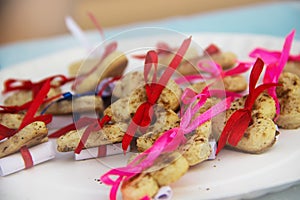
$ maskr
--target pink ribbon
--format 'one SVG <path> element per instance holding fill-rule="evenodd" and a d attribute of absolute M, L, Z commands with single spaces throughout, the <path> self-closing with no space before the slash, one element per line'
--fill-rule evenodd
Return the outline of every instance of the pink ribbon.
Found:
<path fill-rule="evenodd" d="M 193 131 L 199 126 L 205 122 L 211 119 L 215 116 L 229 108 L 232 100 L 231 98 L 227 98 L 223 100 L 199 116 L 195 117 L 199 110 L 210 96 L 209 93 L 208 88 L 206 88 L 199 94 L 192 96 L 192 93 L 190 89 L 186 89 L 182 97 L 182 101 L 188 104 L 186 109 L 181 119 L 180 126 L 169 130 L 163 133 L 155 142 L 151 147 L 139 155 L 131 162 L 127 166 L 113 169 L 108 172 L 101 177 L 101 181 L 106 184 L 112 186 L 110 193 L 110 199 L 115 200 L 116 198 L 117 191 L 122 181 L 127 180 L 151 166 L 155 161 L 162 153 L 169 152 L 176 150 L 182 144 L 186 141 L 185 134 L 191 133 Z M 111 178 L 111 176 L 116 177 L 116 179 Z"/>
<path fill-rule="evenodd" d="M 282 51 L 270 51 L 260 48 L 258 48 L 252 51 L 249 55 L 251 57 L 255 58 L 260 57 L 267 65 L 265 74 L 263 79 L 263 83 L 278 83 L 279 76 L 280 76 L 288 60 L 299 61 L 300 61 L 300 55 L 296 56 L 291 56 L 289 55 L 291 47 L 295 32 L 295 30 L 294 30 L 289 33 L 285 39 L 285 40 Z M 276 88 L 273 87 L 268 89 L 268 93 L 271 95 L 274 100 L 276 105 L 276 111 L 277 117 L 280 113 L 280 107 L 278 99 L 276 93 Z"/>
<path fill-rule="evenodd" d="M 241 74 L 249 70 L 253 63 L 251 62 L 239 62 L 239 64 L 235 67 L 231 69 L 224 71 L 222 67 L 218 64 L 212 61 L 208 62 L 207 61 L 208 66 L 203 63 L 204 62 L 199 62 L 198 65 L 199 70 L 204 72 L 206 74 L 203 74 L 187 75 L 176 79 L 175 82 L 178 84 L 182 84 L 187 82 L 191 82 L 196 80 L 201 81 L 216 79 L 222 79 L 226 77 L 227 76 L 231 76 Z"/>
<path fill-rule="evenodd" d="M 104 32 L 102 27 L 96 18 L 93 14 L 92 12 L 88 12 L 87 14 L 91 20 L 94 24 L 94 25 L 100 34 L 102 41 L 106 40 L 105 39 L 105 37 Z"/>

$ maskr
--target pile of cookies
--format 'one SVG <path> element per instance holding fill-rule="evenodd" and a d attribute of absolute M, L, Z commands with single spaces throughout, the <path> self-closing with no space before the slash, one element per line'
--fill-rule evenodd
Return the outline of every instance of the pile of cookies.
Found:
<path fill-rule="evenodd" d="M 87 64 L 84 64 L 90 68 L 83 67 L 86 71 L 78 69 L 78 62 L 69 67 L 71 79 L 63 75 L 54 75 L 41 80 L 37 82 L 32 82 L 31 80 L 9 79 L 4 83 L 4 91 L 5 95 L 4 104 L 1 108 L 0 113 L 0 127 L 1 131 L 0 146 L 0 158 L 5 158 L 6 162 L 16 162 L 15 159 L 7 161 L 7 158 L 13 158 L 12 154 L 20 152 L 17 159 L 24 159 L 24 166 L 20 166 L 13 170 L 7 169 L 11 173 L 27 168 L 27 163 L 31 163 L 30 167 L 41 162 L 37 161 L 33 162 L 34 158 L 31 149 L 36 146 L 36 152 L 46 154 L 42 156 L 41 163 L 54 158 L 55 154 L 52 143 L 47 141 L 50 136 L 47 124 L 51 123 L 53 116 L 66 115 L 94 113 L 102 113 L 104 108 L 104 103 L 102 97 L 95 92 L 90 92 L 91 90 L 98 90 L 97 86 L 102 80 L 119 76 L 121 76 L 127 65 L 127 59 L 125 55 L 116 49 L 116 45 L 112 44 L 102 56 L 97 59 L 97 64 L 91 66 L 89 60 Z M 43 149 L 45 143 L 52 145 L 46 153 Z M 63 92 L 63 86 L 69 88 L 74 92 Z M 102 74 L 103 79 L 99 80 L 94 76 L 99 73 Z M 77 73 L 78 80 L 71 76 Z M 5 171 L 4 165 L 1 165 L 1 171 Z M 25 154 L 24 147 L 28 150 Z"/>
<path fill-rule="evenodd" d="M 68 78 L 60 75 L 45 79 L 36 83 L 24 80 L 20 81 L 22 88 L 6 82 L 6 88 L 14 88 L 6 98 L 0 112 L 1 130 L 11 131 L 0 139 L 0 157 L 8 157 L 25 147 L 30 148 L 47 141 L 48 137 L 53 138 L 59 152 L 73 151 L 78 154 L 87 149 L 92 150 L 118 144 L 122 149 L 116 153 L 130 151 L 136 153 L 130 160 L 126 167 L 111 170 L 102 176 L 101 181 L 116 188 L 120 185 L 123 199 L 149 199 L 155 196 L 161 187 L 167 186 L 176 181 L 186 173 L 190 167 L 200 164 L 216 154 L 212 140 L 218 143 L 217 154 L 224 146 L 234 150 L 255 154 L 262 153 L 270 149 L 276 142 L 279 127 L 285 129 L 295 129 L 300 127 L 300 74 L 296 74 L 300 61 L 288 57 L 290 49 L 284 49 L 277 54 L 275 63 L 264 62 L 264 58 L 255 58 L 252 63 L 238 62 L 234 52 L 223 52 L 215 45 L 208 46 L 202 54 L 190 47 L 191 38 L 187 38 L 178 48 L 163 49 L 164 54 L 151 51 L 141 58 L 145 59 L 144 70 L 124 74 L 129 58 L 118 50 L 115 43 L 108 44 L 102 57 L 74 63 L 69 66 L 69 76 L 74 78 Z M 75 115 L 74 122 L 49 135 L 47 125 L 51 121 L 50 116 Z M 263 67 L 278 65 L 284 65 L 272 82 L 267 82 L 265 77 L 262 84 L 257 86 L 258 79 L 262 74 Z M 113 91 L 105 98 L 102 92 L 113 82 Z M 62 91 L 61 85 L 68 85 L 72 93 Z M 246 71 L 250 71 L 249 82 L 246 78 Z M 83 159 L 105 156 L 98 154 Z M 110 179 L 113 175 L 118 176 L 117 180 Z M 114 188 L 112 197 L 116 197 Z M 293 37 L 293 32 L 287 37 Z M 41 90 L 47 86 L 48 90 Z M 174 74 L 175 70 L 180 76 Z M 286 40 L 286 44 L 292 41 Z"/>
<path fill-rule="evenodd" d="M 173 118 L 177 122 L 173 126 L 169 123 L 171 120 L 166 119 L 165 126 L 166 130 L 163 132 L 152 131 L 151 127 L 144 133 L 137 133 L 135 145 L 138 151 L 143 152 L 130 162 L 128 166 L 112 170 L 102 176 L 103 182 L 114 187 L 122 182 L 121 190 L 123 199 L 142 199 L 146 197 L 151 198 L 158 192 L 159 188 L 170 184 L 176 181 L 187 172 L 190 166 L 196 165 L 208 159 L 209 156 L 212 151 L 212 147 L 208 141 L 212 138 L 219 140 L 217 154 L 225 145 L 230 149 L 255 154 L 262 153 L 268 150 L 275 144 L 279 131 L 278 127 L 288 129 L 294 129 L 300 127 L 298 123 L 300 110 L 296 98 L 300 94 L 299 87 L 299 76 L 292 74 L 285 68 L 276 82 L 263 82 L 263 84 L 256 86 L 259 78 L 264 66 L 264 62 L 258 58 L 255 63 L 253 62 L 250 69 L 246 65 L 242 66 L 251 70 L 249 79 L 251 83 L 247 83 L 243 75 L 225 76 L 218 76 L 213 79 L 208 79 L 203 82 L 203 78 L 198 82 L 194 80 L 188 87 L 180 85 L 183 80 L 174 78 L 174 82 L 170 79 L 166 88 L 170 85 L 176 96 L 178 91 L 173 85 L 177 84 L 184 92 L 185 95 L 188 90 L 193 89 L 195 94 L 199 94 L 209 87 L 211 94 L 198 112 L 199 116 L 220 103 L 224 98 L 217 94 L 222 87 L 216 83 L 221 80 L 225 89 L 227 96 L 231 96 L 232 100 L 227 110 L 219 115 L 199 124 L 198 128 L 185 135 L 186 141 L 177 148 L 170 152 L 166 151 L 162 151 L 155 161 L 149 166 L 148 154 L 155 153 L 154 148 L 162 144 L 160 140 L 168 134 L 170 130 L 176 130 L 181 128 L 182 119 L 182 113 L 175 109 L 173 111 L 179 113 L 179 119 Z M 134 101 L 130 101 L 131 99 L 135 100 L 135 90 L 127 97 L 123 97 L 109 107 L 109 112 L 104 111 L 111 116 L 119 116 L 124 120 L 128 120 L 128 116 L 134 116 L 134 110 L 138 109 Z M 178 67 L 185 66 L 181 69 L 189 69 L 192 65 L 183 60 Z M 288 59 L 282 56 L 278 58 L 277 62 L 286 65 Z M 182 72 L 188 81 L 189 75 L 193 74 L 192 70 L 187 70 Z M 120 112 L 117 108 L 115 114 L 111 111 L 114 106 L 123 110 L 128 110 L 130 113 Z M 132 170 L 137 169 L 139 166 L 144 170 L 130 174 L 125 172 Z M 156 102 L 166 110 L 170 107 L 163 102 Z M 268 91 L 273 88 L 276 92 L 276 98 L 271 95 Z M 237 63 L 233 61 L 232 67 L 241 67 L 242 63 Z M 230 71 L 221 63 L 215 64 L 221 66 L 224 71 Z M 280 110 L 278 115 L 277 110 L 276 101 L 280 102 Z M 283 49 L 282 54 L 289 53 L 290 49 Z M 145 91 L 140 96 L 145 103 Z M 141 81 L 141 78 L 129 78 L 133 80 Z M 248 94 L 245 95 L 245 90 L 249 87 Z M 124 173 L 116 173 L 117 170 L 124 171 Z M 225 55 L 218 51 L 217 55 Z M 274 63 L 265 63 L 267 65 L 274 65 Z M 113 176 L 117 176 L 117 180 L 112 179 Z M 190 104 L 197 104 L 197 102 L 190 102 Z M 130 105 L 129 109 L 123 105 Z M 163 92 L 159 98 L 164 97 Z M 295 33 L 293 31 L 288 37 Z M 224 60 L 230 60 L 233 56 L 229 58 Z M 131 77 L 138 76 L 137 73 Z M 157 127 L 161 124 L 157 122 Z M 182 104 L 183 99 L 179 100 Z M 240 94 L 239 98 L 236 93 Z M 174 56 L 174 54 L 166 56 Z"/>

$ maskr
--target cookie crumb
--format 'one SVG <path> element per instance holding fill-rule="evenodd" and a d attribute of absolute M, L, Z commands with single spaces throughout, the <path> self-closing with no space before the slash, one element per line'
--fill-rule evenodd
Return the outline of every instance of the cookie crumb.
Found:
<path fill-rule="evenodd" d="M 95 179 L 93 180 L 100 183 L 98 184 L 102 184 L 102 181 L 99 179 Z"/>

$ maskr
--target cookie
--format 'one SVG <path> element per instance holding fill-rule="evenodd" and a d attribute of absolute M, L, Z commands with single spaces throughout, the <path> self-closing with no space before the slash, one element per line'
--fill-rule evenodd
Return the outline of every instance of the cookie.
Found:
<path fill-rule="evenodd" d="M 0 143 L 0 158 L 1 158 L 14 153 L 20 150 L 21 147 L 25 146 L 30 147 L 39 144 L 48 140 L 47 138 L 48 130 L 44 122 L 37 121 L 28 125 L 22 129 L 14 135 L 6 140 Z"/>
<path fill-rule="evenodd" d="M 0 113 L 0 124 L 1 124 L 9 128 L 14 129 L 18 129 L 21 124 L 24 117 L 24 114 L 18 114 L 4 113 Z"/>
<path fill-rule="evenodd" d="M 45 112 L 49 114 L 60 115 L 70 114 L 74 112 L 79 113 L 93 112 L 93 111 L 98 113 L 103 111 L 104 107 L 102 98 L 98 96 L 92 95 L 88 96 L 84 96 L 73 99 L 61 101 L 58 101 L 51 105 Z"/>
<path fill-rule="evenodd" d="M 222 66 L 223 69 L 229 69 L 233 67 L 236 63 L 237 58 L 236 54 L 235 54 L 232 52 L 222 52 L 218 53 L 211 55 L 212 59 L 221 66 Z"/>
<path fill-rule="evenodd" d="M 284 68 L 284 72 L 289 72 L 295 74 L 300 77 L 300 62 L 296 62 L 291 61 L 287 62 L 287 63 Z"/>
<path fill-rule="evenodd" d="M 123 200 L 139 200 L 145 196 L 147 196 L 146 195 L 151 197 L 155 195 L 158 191 L 159 187 L 157 183 L 151 175 L 146 173 L 141 173 L 124 182 L 121 187 L 122 197 Z"/>
<path fill-rule="evenodd" d="M 236 76 L 227 76 L 223 78 L 224 88 L 226 91 L 237 92 L 237 93 L 242 92 L 246 90 L 248 86 L 248 84 L 244 76 L 238 75 L 234 75 Z"/>
<path fill-rule="evenodd" d="M 178 180 L 188 171 L 189 167 L 187 160 L 178 152 L 175 151 L 175 152 L 163 154 L 157 159 L 152 167 L 147 170 L 151 173 L 151 176 L 155 179 L 159 186 L 166 186 L 177 181 Z"/>
<path fill-rule="evenodd" d="M 278 83 L 283 85 L 281 87 L 277 87 L 276 91 L 278 99 L 280 103 L 280 114 L 276 122 L 279 127 L 286 129 L 295 129 L 300 127 L 300 77 L 295 74 L 294 74 L 286 72 L 279 77 L 279 79 Z"/>
<path fill-rule="evenodd" d="M 236 75 L 234 76 L 227 76 L 222 79 L 222 81 L 217 81 L 219 82 L 213 81 L 209 81 L 209 80 L 205 82 L 204 81 L 198 82 L 191 84 L 190 88 L 197 92 L 198 93 L 202 91 L 206 86 L 213 83 L 214 84 L 210 86 L 210 89 L 219 89 L 228 91 L 233 92 L 239 93 L 245 91 L 247 88 L 248 84 L 245 78 L 246 77 L 244 77 L 240 75 Z"/>
<path fill-rule="evenodd" d="M 95 67 L 99 62 L 99 59 L 93 58 L 89 58 L 85 60 L 79 60 L 70 64 L 68 68 L 69 75 L 70 77 L 74 77 L 85 74 L 92 70 L 94 66 Z"/>
<path fill-rule="evenodd" d="M 28 90 L 20 90 L 15 92 L 6 98 L 5 97 L 4 104 L 4 105 L 9 106 L 19 106 L 24 104 L 32 100 L 32 91 Z M 59 88 L 50 88 L 49 93 L 48 91 L 47 97 L 50 98 L 57 95 L 61 94 L 61 89 Z"/>
<path fill-rule="evenodd" d="M 166 110 L 165 112 L 159 112 L 157 115 L 157 119 L 155 123 L 148 128 L 147 133 L 137 138 L 137 147 L 138 151 L 142 152 L 151 147 L 156 140 L 166 131 L 179 125 L 180 120 L 178 116 L 174 111 L 170 110 Z"/>
<path fill-rule="evenodd" d="M 97 147 L 103 145 L 121 142 L 126 131 L 128 125 L 125 123 L 118 123 L 114 124 L 108 124 L 103 127 L 103 128 L 96 132 L 91 132 L 85 144 L 85 148 Z M 75 130 L 71 131 L 57 139 L 57 150 L 61 152 L 63 152 L 74 151 L 77 147 L 83 134 L 85 129 L 83 128 L 84 129 Z"/>
<path fill-rule="evenodd" d="M 262 93 L 256 100 L 251 113 L 252 118 L 252 122 L 246 130 L 242 138 L 236 146 L 232 146 L 229 144 L 227 144 L 230 148 L 241 151 L 255 154 L 264 152 L 268 150 L 276 141 L 276 136 L 278 133 L 276 129 L 276 125 L 272 120 L 276 113 L 275 100 L 266 93 Z M 213 120 L 213 128 L 214 138 L 218 139 L 220 136 L 225 125 L 227 121 L 230 117 L 236 110 L 244 108 L 246 96 L 237 99 L 231 103 L 231 106 L 225 113 L 218 116 Z"/>
<path fill-rule="evenodd" d="M 184 157 L 179 153 L 175 151 L 176 152 L 161 154 L 154 164 L 154 165 L 149 168 L 141 173 L 133 177 L 128 180 L 126 180 L 122 183 L 121 190 L 123 199 L 138 200 L 147 195 L 152 198 L 158 191 L 160 187 L 165 186 L 177 181 L 181 177 L 186 173 L 189 168 L 188 163 Z"/>
<path fill-rule="evenodd" d="M 237 145 L 233 147 L 234 149 L 239 150 L 245 152 L 257 154 L 264 152 L 274 145 L 273 144 L 276 142 L 276 136 L 278 133 L 276 129 L 276 124 L 269 118 L 263 116 L 259 116 L 255 118 L 253 118 L 253 123 L 249 126 L 244 134 L 244 135 Z"/>
<path fill-rule="evenodd" d="M 116 82 L 115 87 L 113 91 L 113 96 L 117 98 L 121 98 L 128 97 L 131 93 L 133 91 L 137 88 L 141 87 L 145 84 L 143 72 L 138 71 L 134 71 L 136 72 L 129 73 L 123 76 L 122 79 Z"/>
<path fill-rule="evenodd" d="M 185 60 L 189 60 L 184 62 L 177 68 L 178 72 L 182 75 L 186 75 L 197 74 L 201 73 L 201 71 L 197 66 L 198 63 L 201 62 L 205 63 L 208 62 L 213 61 L 217 63 L 224 69 L 228 69 L 233 67 L 236 63 L 236 56 L 234 53 L 230 52 L 219 52 L 221 53 L 217 53 L 210 56 L 206 56 L 200 57 L 202 56 L 195 57 L 191 59 L 187 59 Z"/>
<path fill-rule="evenodd" d="M 209 138 L 211 134 L 211 121 L 208 121 L 203 124 L 197 128 L 196 133 L 189 137 L 186 143 L 179 148 L 179 150 L 182 154 L 182 155 L 187 161 L 189 165 L 189 166 L 193 166 L 207 160 L 210 155 L 212 151 L 211 147 L 209 143 Z"/>
<path fill-rule="evenodd" d="M 104 110 L 104 115 L 107 115 L 111 117 L 113 122 L 120 122 L 129 121 L 134 114 L 138 108 L 142 103 L 146 102 L 147 98 L 146 96 L 146 92 L 144 87 L 139 87 L 134 90 L 128 97 L 124 97 L 120 99 L 117 100 Z M 162 105 L 165 109 L 177 110 L 179 106 L 180 102 L 180 96 L 182 95 L 182 91 L 180 87 L 172 80 L 170 80 L 167 85 L 163 90 L 157 102 L 158 105 Z"/>
<path fill-rule="evenodd" d="M 127 65 L 128 61 L 126 57 L 123 53 L 118 51 L 114 51 L 106 57 L 96 69 L 93 73 L 89 73 L 79 84 L 76 84 L 76 79 L 75 82 L 75 87 L 74 89 L 76 93 L 82 93 L 90 91 L 95 91 L 96 88 L 99 83 L 106 78 L 112 77 L 121 76 Z"/>
<path fill-rule="evenodd" d="M 199 55 L 197 49 L 193 48 L 189 48 L 182 61 L 178 67 L 177 70 L 179 74 L 184 75 L 198 74 L 200 71 L 197 65 L 200 62 L 208 62 L 213 61 L 217 63 L 224 69 L 228 69 L 233 67 L 236 63 L 237 57 L 234 53 L 230 52 L 223 52 L 215 53 L 209 56 L 207 54 L 203 55 Z M 159 63 L 166 66 L 170 63 L 171 59 L 175 56 L 172 54 L 164 54 L 159 57 Z"/>

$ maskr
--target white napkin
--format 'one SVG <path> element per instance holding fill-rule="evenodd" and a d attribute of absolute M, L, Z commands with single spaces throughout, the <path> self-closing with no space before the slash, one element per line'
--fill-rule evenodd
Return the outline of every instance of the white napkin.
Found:
<path fill-rule="evenodd" d="M 81 154 L 75 154 L 75 160 L 82 160 L 94 158 L 103 157 L 112 155 L 121 154 L 123 153 L 122 144 L 123 143 L 115 143 L 117 144 L 112 144 L 106 145 L 102 147 L 96 147 L 92 148 L 84 149 L 79 153 Z M 99 152 L 99 148 L 104 148 L 105 150 L 100 155 Z M 131 149 L 129 147 L 126 152 L 127 152 Z"/>
<path fill-rule="evenodd" d="M 4 157 L 0 159 L 0 176 L 5 176 L 19 171 L 25 169 L 25 164 L 22 156 L 21 153 L 17 153 Z M 29 149 L 33 162 L 33 165 L 36 165 L 54 158 L 55 156 L 55 149 L 53 148 L 53 144 L 49 141 L 44 143 L 43 143 L 30 148 Z"/>

